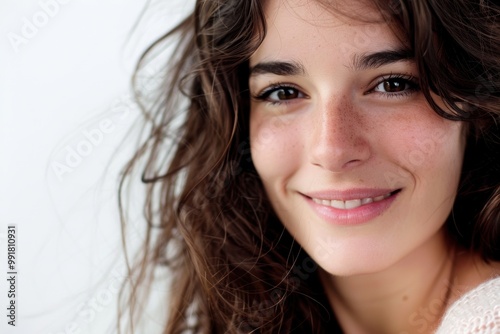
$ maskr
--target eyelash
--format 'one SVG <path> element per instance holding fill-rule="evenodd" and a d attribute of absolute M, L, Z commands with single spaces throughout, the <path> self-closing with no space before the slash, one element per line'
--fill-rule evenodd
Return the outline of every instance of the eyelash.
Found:
<path fill-rule="evenodd" d="M 415 92 L 420 91 L 420 87 L 418 82 L 418 78 L 411 75 L 401 74 L 390 74 L 390 75 L 383 77 L 375 84 L 373 88 L 366 92 L 364 95 L 367 95 L 373 93 L 381 94 L 388 99 L 393 98 L 403 98 L 412 94 Z M 400 92 L 382 92 L 376 91 L 377 87 L 384 83 L 391 81 L 398 81 L 398 80 L 403 82 L 403 84 L 409 86 Z"/>
<path fill-rule="evenodd" d="M 420 91 L 420 87 L 417 78 L 411 75 L 401 74 L 391 74 L 384 77 L 377 81 L 373 88 L 367 91 L 364 95 L 375 93 L 383 96 L 388 99 L 395 98 L 403 98 L 412 94 L 415 92 Z M 272 105 L 277 105 L 286 104 L 296 99 L 295 97 L 289 100 L 269 100 L 270 95 L 280 90 L 293 90 L 302 95 L 301 99 L 307 97 L 297 86 L 287 83 L 275 83 L 265 89 L 255 96 L 253 98 L 260 101 L 265 101 Z M 375 90 L 382 84 L 391 81 L 397 81 L 397 80 L 401 81 L 407 88 L 400 92 L 380 92 Z"/>
<path fill-rule="evenodd" d="M 293 90 L 302 95 L 301 99 L 307 96 L 295 85 L 287 83 L 280 83 L 278 82 L 266 88 L 254 97 L 253 98 L 260 101 L 265 101 L 272 105 L 278 105 L 290 103 L 290 101 L 295 99 L 285 100 L 270 100 L 269 97 L 272 94 L 280 90 L 285 90 L 289 89 Z"/>

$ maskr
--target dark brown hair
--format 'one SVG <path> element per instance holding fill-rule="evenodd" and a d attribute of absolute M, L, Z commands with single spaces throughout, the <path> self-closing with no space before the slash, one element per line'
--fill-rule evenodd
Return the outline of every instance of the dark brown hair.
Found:
<path fill-rule="evenodd" d="M 204 333 L 293 333 L 332 333 L 340 330 L 323 292 L 314 262 L 294 241 L 274 214 L 251 160 L 249 142 L 248 60 L 263 40 L 266 30 L 262 0 L 197 0 L 193 13 L 148 49 L 139 62 L 135 78 L 136 85 L 152 51 L 164 46 L 165 41 L 176 41 L 176 49 L 167 63 L 167 76 L 154 103 L 144 102 L 144 92 L 138 92 L 138 98 L 144 107 L 148 137 L 124 170 L 121 190 L 137 166 L 143 166 L 142 179 L 147 194 L 145 206 L 146 239 L 131 271 L 132 283 L 128 294 L 123 291 L 122 298 L 135 316 L 141 297 L 145 298 L 156 267 L 167 266 L 171 271 L 172 278 L 164 333 L 179 333 L 187 329 Z M 456 202 L 447 224 L 450 233 L 463 248 L 480 253 L 485 260 L 500 260 L 500 107 L 500 6 L 492 1 L 449 0 L 385 1 L 372 1 L 398 34 L 412 50 L 419 69 L 422 90 L 429 103 L 440 116 L 453 120 L 467 122 L 469 131 L 462 175 Z M 431 91 L 440 96 L 449 108 L 443 110 L 432 100 Z"/>

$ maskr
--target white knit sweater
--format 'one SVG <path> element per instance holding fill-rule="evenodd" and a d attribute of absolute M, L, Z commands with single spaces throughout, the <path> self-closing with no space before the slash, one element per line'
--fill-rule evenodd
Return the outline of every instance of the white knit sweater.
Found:
<path fill-rule="evenodd" d="M 439 327 L 435 333 L 440 334 L 500 334 L 500 277 L 497 277 L 481 284 L 461 297 L 448 308 Z"/>

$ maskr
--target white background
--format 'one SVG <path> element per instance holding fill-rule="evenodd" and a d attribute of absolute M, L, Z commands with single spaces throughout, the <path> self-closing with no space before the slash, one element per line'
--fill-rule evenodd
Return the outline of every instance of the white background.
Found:
<path fill-rule="evenodd" d="M 83 333 L 114 333 L 117 291 L 124 274 L 117 203 L 118 172 L 133 149 L 132 140 L 116 156 L 112 156 L 132 125 L 136 124 L 139 113 L 130 96 L 130 77 L 137 58 L 146 45 L 166 30 L 192 7 L 192 1 L 152 1 L 137 28 L 133 29 L 147 1 L 143 0 L 40 0 L 0 0 L 0 287 L 0 332 L 56 334 Z M 7 325 L 7 237 L 7 225 L 17 225 L 17 316 L 15 329 Z"/>

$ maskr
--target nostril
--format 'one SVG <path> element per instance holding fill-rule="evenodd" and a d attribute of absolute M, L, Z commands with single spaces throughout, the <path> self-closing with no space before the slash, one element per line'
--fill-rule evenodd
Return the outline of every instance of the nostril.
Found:
<path fill-rule="evenodd" d="M 359 165 L 363 163 L 363 160 L 359 159 L 353 159 L 355 160 L 348 161 L 344 166 L 348 168 L 350 167 L 354 167 Z"/>

